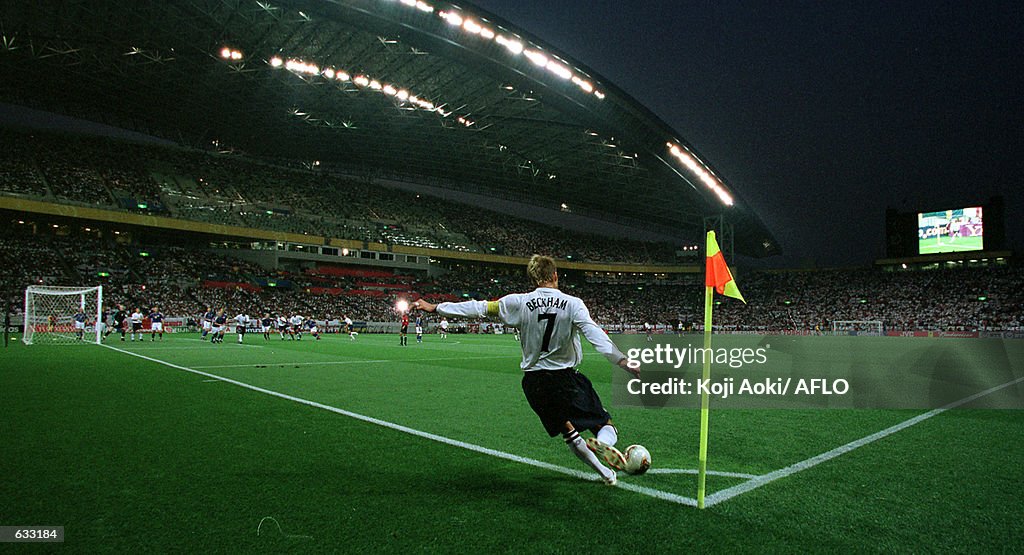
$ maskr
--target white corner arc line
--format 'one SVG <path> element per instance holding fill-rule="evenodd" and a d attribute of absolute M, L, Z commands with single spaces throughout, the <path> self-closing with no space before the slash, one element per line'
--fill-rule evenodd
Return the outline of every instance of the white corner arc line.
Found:
<path fill-rule="evenodd" d="M 759 477 L 759 475 L 743 473 L 723 471 L 707 470 L 706 475 L 752 480 Z M 650 474 L 689 474 L 696 475 L 699 473 L 698 469 L 685 469 L 663 468 L 652 468 L 645 473 Z"/>
<path fill-rule="evenodd" d="M 952 409 L 966 404 L 1007 387 L 1024 382 L 1024 376 L 993 387 L 933 410 L 924 413 L 872 434 L 786 467 L 757 477 L 749 481 L 714 493 L 706 497 L 705 506 L 712 506 L 777 480 L 807 469 L 842 455 L 917 424 Z"/>
<path fill-rule="evenodd" d="M 103 347 L 166 366 L 228 383 L 254 391 L 345 416 L 426 439 L 507 460 L 553 471 L 589 481 L 596 481 L 600 478 L 595 474 L 565 467 L 461 441 L 430 433 L 312 401 L 263 388 L 228 378 L 182 366 L 104 344 Z M 696 499 L 629 483 L 619 482 L 617 487 L 656 498 L 687 506 L 697 506 Z"/>

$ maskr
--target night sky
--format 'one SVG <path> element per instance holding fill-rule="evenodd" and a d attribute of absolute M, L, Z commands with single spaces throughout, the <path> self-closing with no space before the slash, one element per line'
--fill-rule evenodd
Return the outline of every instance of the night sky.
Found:
<path fill-rule="evenodd" d="M 771 265 L 863 265 L 883 255 L 885 210 L 890 207 L 906 211 L 939 210 L 983 203 L 996 194 L 1005 196 L 1008 243 L 1017 251 L 1022 247 L 1024 137 L 1024 4 L 1017 2 L 734 2 L 647 2 L 609 1 L 475 0 L 475 4 L 532 33 L 598 72 L 647 106 L 699 150 L 765 221 L 787 252 Z"/>

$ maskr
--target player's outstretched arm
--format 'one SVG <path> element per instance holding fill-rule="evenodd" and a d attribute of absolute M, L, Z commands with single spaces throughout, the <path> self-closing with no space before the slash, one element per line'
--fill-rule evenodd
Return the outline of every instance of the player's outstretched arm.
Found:
<path fill-rule="evenodd" d="M 614 344 L 607 335 L 592 319 L 586 306 L 581 304 L 573 318 L 573 323 L 593 346 L 597 351 L 603 355 L 611 362 L 634 376 L 639 377 L 640 371 L 639 367 L 631 368 L 628 364 L 628 360 Z"/>
<path fill-rule="evenodd" d="M 428 302 L 423 299 L 419 299 L 413 302 L 413 306 L 414 308 L 428 312 L 435 312 L 437 308 L 438 304 L 433 304 Z"/>

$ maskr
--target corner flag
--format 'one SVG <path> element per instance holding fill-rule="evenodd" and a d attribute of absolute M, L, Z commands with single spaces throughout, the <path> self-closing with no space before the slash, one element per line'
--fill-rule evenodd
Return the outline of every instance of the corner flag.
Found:
<path fill-rule="evenodd" d="M 727 296 L 745 302 L 745 300 L 740 292 L 720 250 L 714 231 L 709 231 L 707 235 L 706 252 L 706 273 L 705 286 L 713 287 L 718 294 Z M 710 307 L 706 308 L 710 315 Z"/>
<path fill-rule="evenodd" d="M 714 292 L 745 302 L 719 248 L 714 231 L 708 231 L 706 241 L 705 311 L 704 328 L 704 353 L 710 352 L 711 346 L 712 314 L 714 304 L 713 300 Z M 701 398 L 701 412 L 697 502 L 700 509 L 704 509 L 708 434 L 709 398 L 705 388 Z M 702 379 L 705 384 L 710 381 L 710 357 L 705 354 Z"/>

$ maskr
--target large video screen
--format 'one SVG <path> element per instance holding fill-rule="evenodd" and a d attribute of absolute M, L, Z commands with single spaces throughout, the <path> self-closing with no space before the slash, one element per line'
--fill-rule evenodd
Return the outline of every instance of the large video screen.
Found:
<path fill-rule="evenodd" d="M 960 209 L 935 212 L 919 213 L 918 218 L 919 254 L 927 254 L 983 250 L 983 220 L 981 207 L 972 207 Z"/>

